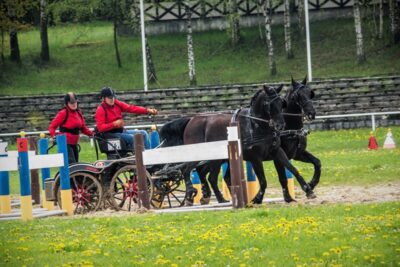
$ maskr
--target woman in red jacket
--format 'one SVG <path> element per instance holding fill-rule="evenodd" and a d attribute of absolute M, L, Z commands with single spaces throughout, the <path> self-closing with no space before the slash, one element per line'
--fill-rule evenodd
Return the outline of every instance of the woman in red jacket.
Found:
<path fill-rule="evenodd" d="M 126 144 L 129 149 L 134 149 L 134 144 L 133 137 L 136 133 L 140 133 L 144 135 L 144 139 L 145 149 L 150 148 L 150 144 L 148 135 L 146 131 L 142 130 L 128 130 L 124 129 L 124 123 L 122 113 L 124 112 L 138 114 L 146 114 L 155 115 L 158 113 L 156 109 L 152 108 L 147 108 L 139 106 L 134 105 L 130 105 L 124 102 L 120 101 L 115 98 L 114 90 L 108 87 L 104 87 L 101 91 L 100 95 L 102 102 L 98 107 L 95 114 L 96 125 L 99 132 L 103 133 L 106 139 L 118 137 L 124 140 Z"/>
<path fill-rule="evenodd" d="M 56 133 L 56 129 L 59 128 L 59 134 L 66 134 L 67 141 L 68 155 L 69 164 L 79 162 L 79 152 L 78 148 L 79 136 L 80 132 L 88 136 L 93 136 L 93 132 L 86 126 L 84 118 L 78 106 L 76 94 L 70 92 L 64 96 L 64 106 L 57 114 L 50 124 L 48 129 L 51 137 L 54 138 Z"/>

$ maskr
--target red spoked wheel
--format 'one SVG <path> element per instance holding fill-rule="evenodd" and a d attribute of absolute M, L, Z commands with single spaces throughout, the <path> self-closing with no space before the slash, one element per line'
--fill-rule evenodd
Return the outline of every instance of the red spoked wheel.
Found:
<path fill-rule="evenodd" d="M 88 173 L 81 172 L 77 172 L 70 175 L 72 198 L 74 210 L 74 214 L 83 214 L 91 211 L 95 211 L 99 209 L 102 200 L 103 192 L 102 187 L 100 183 L 96 177 Z M 61 197 L 61 191 L 59 186 L 57 194 L 58 202 L 62 208 Z"/>
<path fill-rule="evenodd" d="M 123 210 L 130 211 L 133 209 L 138 208 L 138 193 L 139 191 L 138 186 L 136 166 L 134 165 L 128 165 L 119 169 L 114 175 L 111 181 L 109 192 L 111 202 L 116 210 Z M 152 196 L 152 188 L 153 190 L 152 181 L 149 172 L 146 172 L 148 188 L 149 198 Z"/>

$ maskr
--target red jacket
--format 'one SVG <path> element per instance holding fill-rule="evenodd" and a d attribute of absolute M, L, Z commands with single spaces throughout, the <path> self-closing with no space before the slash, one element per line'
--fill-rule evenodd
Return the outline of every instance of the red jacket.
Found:
<path fill-rule="evenodd" d="M 79 133 L 75 134 L 62 129 L 62 128 L 66 128 L 67 130 L 71 130 L 79 128 L 82 133 L 88 136 L 92 136 L 93 132 L 86 126 L 85 121 L 82 115 L 80 110 L 72 110 L 66 107 L 59 111 L 55 117 L 50 124 L 48 129 L 50 134 L 50 136 L 54 138 L 57 127 L 61 127 L 59 134 L 65 133 L 67 140 L 67 144 L 76 145 L 79 141 Z M 66 118 L 65 124 L 63 123 Z M 68 117 L 66 116 L 68 112 Z"/>
<path fill-rule="evenodd" d="M 101 132 L 107 132 L 117 128 L 113 126 L 113 122 L 119 119 L 122 119 L 122 112 L 132 113 L 139 114 L 147 114 L 147 108 L 139 106 L 131 105 L 121 101 L 115 99 L 114 105 L 110 106 L 103 101 L 98 107 L 95 114 L 96 125 L 98 130 Z"/>

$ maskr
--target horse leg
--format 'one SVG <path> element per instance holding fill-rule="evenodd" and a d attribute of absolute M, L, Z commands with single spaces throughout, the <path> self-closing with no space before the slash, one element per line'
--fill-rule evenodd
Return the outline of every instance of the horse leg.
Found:
<path fill-rule="evenodd" d="M 224 203 L 228 202 L 223 196 L 221 192 L 218 187 L 218 176 L 221 168 L 222 162 L 220 161 L 213 161 L 210 165 L 210 173 L 208 179 L 210 183 L 215 195 L 218 202 L 219 203 Z"/>
<path fill-rule="evenodd" d="M 207 165 L 203 165 L 196 168 L 197 171 L 200 179 L 202 192 L 202 197 L 200 200 L 201 205 L 204 205 L 209 203 L 210 202 L 211 194 L 211 190 L 208 183 L 206 178 L 208 170 L 207 167 Z"/>
<path fill-rule="evenodd" d="M 192 183 L 191 180 L 191 173 L 192 169 L 196 167 L 197 163 L 188 163 L 184 168 L 183 172 L 182 173 L 185 183 L 186 188 L 185 201 L 184 199 L 185 206 L 192 206 L 194 201 L 194 198 L 197 194 L 197 189 L 194 188 Z"/>
<path fill-rule="evenodd" d="M 306 194 L 307 198 L 316 198 L 316 196 L 313 191 L 309 184 L 306 183 L 304 179 L 299 173 L 297 170 L 290 162 L 282 148 L 278 148 L 275 159 L 279 162 L 293 174 L 296 178 L 300 185 L 302 189 Z"/>
<path fill-rule="evenodd" d="M 289 203 L 293 201 L 295 201 L 290 195 L 289 193 L 287 179 L 284 166 L 279 162 L 275 160 L 274 159 L 274 164 L 279 177 L 279 181 L 281 185 L 283 191 L 283 195 L 285 202 Z"/>
<path fill-rule="evenodd" d="M 319 182 L 320 181 L 321 171 L 321 161 L 309 152 L 305 150 L 301 150 L 300 152 L 299 150 L 294 158 L 296 160 L 308 163 L 312 163 L 314 166 L 314 174 L 312 179 L 309 183 L 309 185 L 311 188 L 313 190 Z"/>
<path fill-rule="evenodd" d="M 266 178 L 264 173 L 262 161 L 257 160 L 255 161 L 251 161 L 252 166 L 255 173 L 258 178 L 260 188 L 258 192 L 254 198 L 251 202 L 255 204 L 261 204 L 263 199 L 264 194 L 267 187 L 267 183 Z"/>

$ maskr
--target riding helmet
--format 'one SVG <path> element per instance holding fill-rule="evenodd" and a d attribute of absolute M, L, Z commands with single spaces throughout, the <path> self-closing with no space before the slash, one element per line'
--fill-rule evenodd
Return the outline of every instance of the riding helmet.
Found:
<path fill-rule="evenodd" d="M 105 87 L 103 88 L 102 89 L 100 95 L 101 98 L 106 97 L 115 97 L 115 93 L 113 89 L 109 87 Z"/>

